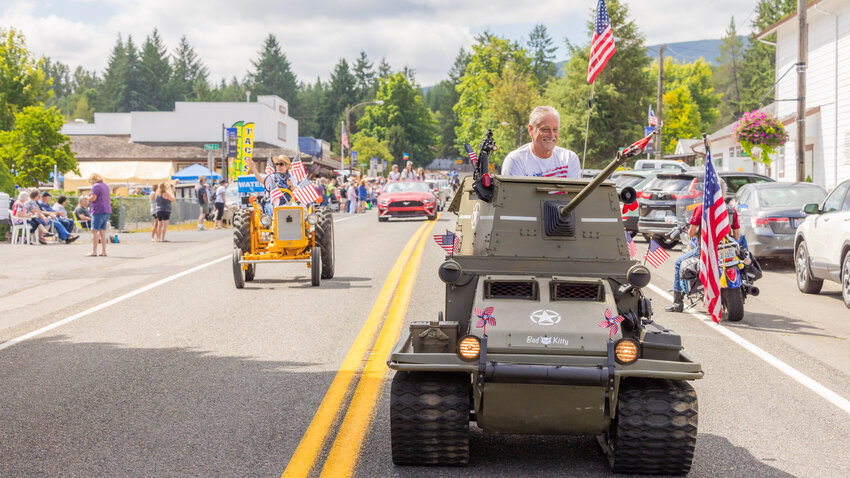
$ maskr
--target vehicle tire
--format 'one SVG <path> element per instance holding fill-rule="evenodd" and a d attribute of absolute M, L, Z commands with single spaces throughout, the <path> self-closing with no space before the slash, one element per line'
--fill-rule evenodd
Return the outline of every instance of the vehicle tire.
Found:
<path fill-rule="evenodd" d="M 698 402 L 696 393 L 689 383 L 682 381 L 629 378 L 621 381 L 616 415 L 605 438 L 610 452 L 609 460 L 615 473 L 644 474 L 667 474 L 686 475 L 690 469 L 693 458 L 697 435 L 698 419 Z"/>
<path fill-rule="evenodd" d="M 381 222 L 387 222 L 389 218 L 390 217 L 384 216 L 378 216 L 378 221 Z"/>
<path fill-rule="evenodd" d="M 823 280 L 811 278 L 810 263 L 807 248 L 804 241 L 801 241 L 795 251 L 795 255 L 794 259 L 796 280 L 799 290 L 804 293 L 812 294 L 816 294 L 821 291 L 823 284 Z"/>
<path fill-rule="evenodd" d="M 322 257 L 321 248 L 317 246 L 312 249 L 311 266 L 311 282 L 312 286 L 320 286 L 321 282 L 322 268 Z"/>
<path fill-rule="evenodd" d="M 436 219 L 437 215 L 435 214 L 433 215 L 431 215 L 427 216 L 427 220 L 430 221 L 434 221 Z"/>
<path fill-rule="evenodd" d="M 393 462 L 397 465 L 417 465 L 466 466 L 469 460 L 469 426 L 471 386 L 468 374 L 449 373 L 397 372 L 393 380 L 391 390 L 391 445 Z"/>
<path fill-rule="evenodd" d="M 235 248 L 239 249 L 243 253 L 250 252 L 251 244 L 251 209 L 240 209 L 234 214 L 233 221 L 233 226 L 234 234 L 233 239 Z"/>
<path fill-rule="evenodd" d="M 324 207 L 316 209 L 316 213 L 319 215 L 319 220 L 316 226 L 316 243 L 322 250 L 322 270 L 321 279 L 327 279 L 333 278 L 335 270 L 335 255 L 334 226 L 332 214 L 329 208 Z"/>
<path fill-rule="evenodd" d="M 850 252 L 846 252 L 842 262 L 841 274 L 842 296 L 844 303 L 847 308 L 850 308 Z"/>
<path fill-rule="evenodd" d="M 721 290 L 722 316 L 722 320 L 728 320 L 731 322 L 737 322 L 742 320 L 744 316 L 744 302 L 741 288 L 725 288 Z"/>
<path fill-rule="evenodd" d="M 238 248 L 234 248 L 233 252 L 232 263 L 233 274 L 235 285 L 237 289 L 242 289 L 244 285 L 243 271 L 240 263 L 239 262 L 242 257 L 242 252 Z"/>
<path fill-rule="evenodd" d="M 255 277 L 256 271 L 256 264 L 248 264 L 247 269 L 244 273 L 244 279 L 246 282 L 253 281 Z"/>
<path fill-rule="evenodd" d="M 668 250 L 673 248 L 679 242 L 677 239 L 669 238 L 662 236 L 657 236 L 653 239 L 655 239 L 661 247 Z"/>

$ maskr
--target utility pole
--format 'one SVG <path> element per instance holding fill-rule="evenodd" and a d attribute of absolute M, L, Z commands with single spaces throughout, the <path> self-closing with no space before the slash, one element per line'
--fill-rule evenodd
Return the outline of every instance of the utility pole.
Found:
<path fill-rule="evenodd" d="M 797 128 L 796 149 L 796 179 L 798 182 L 805 181 L 805 134 L 806 130 L 805 126 L 806 92 L 806 74 L 808 51 L 807 4 L 807 0 L 797 0 L 798 18 L 798 48 L 797 71 L 797 113 L 796 124 Z"/>
<path fill-rule="evenodd" d="M 658 76 L 657 99 L 656 118 L 659 128 L 662 124 L 663 92 L 663 86 L 664 78 L 663 74 L 664 62 L 664 52 L 666 45 L 661 45 L 659 51 L 659 69 Z M 656 159 L 662 159 L 662 147 L 661 134 L 663 134 L 663 128 L 660 133 L 655 136 L 655 149 Z"/>

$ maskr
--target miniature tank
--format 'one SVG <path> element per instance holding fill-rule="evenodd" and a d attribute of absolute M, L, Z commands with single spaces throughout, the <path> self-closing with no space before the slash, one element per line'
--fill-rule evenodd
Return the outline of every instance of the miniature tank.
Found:
<path fill-rule="evenodd" d="M 414 321 L 392 352 L 387 365 L 396 371 L 391 392 L 391 434 L 393 462 L 398 465 L 467 465 L 469 460 L 469 426 L 471 421 L 488 433 L 582 435 L 597 436 L 614 472 L 685 475 L 690 469 L 697 436 L 698 407 L 696 393 L 687 381 L 702 378 L 703 369 L 684 352 L 680 336 L 652 321 L 652 305 L 640 290 L 650 282 L 650 270 L 630 259 L 619 204 L 635 201 L 634 189 L 628 188 L 619 195 L 607 177 L 635 151 L 625 150 L 594 180 L 488 176 L 486 160 L 495 147 L 490 132 L 482 142 L 474 176 L 466 178 L 448 209 L 458 215 L 456 234 L 460 236 L 460 250 L 439 266 L 438 275 L 446 285 L 445 314 L 440 311 L 434 321 Z"/>

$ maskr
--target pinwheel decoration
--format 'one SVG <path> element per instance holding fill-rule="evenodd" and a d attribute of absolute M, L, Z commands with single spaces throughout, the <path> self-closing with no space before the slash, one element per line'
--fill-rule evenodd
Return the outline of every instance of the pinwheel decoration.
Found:
<path fill-rule="evenodd" d="M 486 333 L 486 326 L 489 325 L 496 326 L 496 320 L 493 315 L 494 307 L 487 307 L 482 310 L 482 309 L 476 307 L 474 311 L 476 316 L 478 320 L 476 324 L 476 328 L 484 328 L 484 332 Z"/>
<path fill-rule="evenodd" d="M 599 322 L 598 325 L 600 327 L 609 329 L 609 338 L 612 338 L 619 330 L 619 325 L 625 318 L 619 314 L 615 318 L 610 310 L 611 309 L 606 309 L 605 314 L 605 320 Z"/>

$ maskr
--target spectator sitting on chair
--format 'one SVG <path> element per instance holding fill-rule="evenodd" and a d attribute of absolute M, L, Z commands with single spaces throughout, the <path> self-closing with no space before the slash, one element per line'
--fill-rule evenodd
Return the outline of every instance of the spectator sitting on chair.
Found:
<path fill-rule="evenodd" d="M 41 194 L 41 199 L 38 203 L 39 208 L 42 210 L 42 213 L 55 223 L 60 223 L 69 234 L 73 228 L 73 221 L 70 221 L 66 218 L 62 218 L 60 214 L 54 210 L 50 203 L 52 196 L 49 192 L 46 191 Z"/>
<path fill-rule="evenodd" d="M 74 211 L 75 216 L 80 223 L 82 229 L 89 230 L 91 227 L 91 214 L 88 207 L 88 199 L 84 196 L 80 198 L 79 203 L 77 207 Z"/>
<path fill-rule="evenodd" d="M 52 237 L 53 233 L 45 232 L 50 225 L 54 227 L 60 238 L 63 242 L 70 243 L 76 240 L 80 236 L 71 236 L 60 222 L 54 221 L 49 216 L 54 213 L 48 214 L 42 210 L 38 203 L 38 199 L 40 195 L 38 190 L 36 188 L 29 193 L 30 200 L 25 205 L 26 212 L 34 216 L 30 221 L 32 228 L 32 232 L 39 231 L 40 233 L 39 241 L 43 243 L 43 237 Z"/>
<path fill-rule="evenodd" d="M 76 226 L 73 219 L 68 217 L 66 207 L 65 209 L 65 204 L 67 200 L 66 196 L 60 195 L 57 199 L 55 205 L 54 203 L 51 210 L 57 214 L 56 219 L 60 221 L 65 227 L 69 232 L 75 232 Z M 49 205 L 49 200 L 45 200 L 45 203 Z"/>

